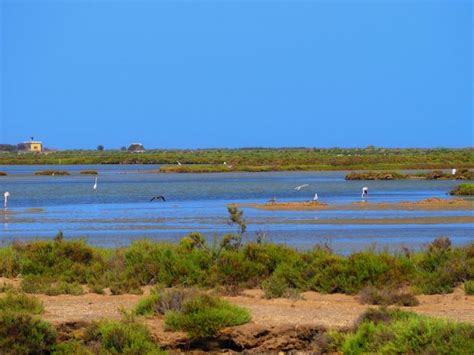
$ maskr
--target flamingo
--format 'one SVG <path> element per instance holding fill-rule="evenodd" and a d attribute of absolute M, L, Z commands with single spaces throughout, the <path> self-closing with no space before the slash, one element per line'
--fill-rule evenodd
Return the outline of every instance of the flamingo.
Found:
<path fill-rule="evenodd" d="M 363 187 L 362 190 L 362 195 L 361 197 L 363 198 L 368 197 L 368 187 Z"/>

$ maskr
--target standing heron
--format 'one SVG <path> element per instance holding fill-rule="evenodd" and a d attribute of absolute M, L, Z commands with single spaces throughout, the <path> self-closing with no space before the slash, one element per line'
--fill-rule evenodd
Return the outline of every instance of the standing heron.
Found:
<path fill-rule="evenodd" d="M 10 198 L 10 194 L 7 190 L 5 193 L 4 191 L 4 208 L 7 208 L 8 200 L 9 196 Z"/>
<path fill-rule="evenodd" d="M 95 181 L 95 182 L 93 186 L 93 190 L 96 190 L 98 185 L 98 179 L 96 176 Z"/>
<path fill-rule="evenodd" d="M 363 198 L 367 198 L 368 196 L 368 187 L 363 187 L 362 190 L 362 195 L 361 197 Z"/>

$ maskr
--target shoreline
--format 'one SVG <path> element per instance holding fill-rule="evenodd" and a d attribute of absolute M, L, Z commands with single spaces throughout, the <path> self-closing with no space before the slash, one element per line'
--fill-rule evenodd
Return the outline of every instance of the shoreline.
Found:
<path fill-rule="evenodd" d="M 474 210 L 474 200 L 470 201 L 462 199 L 448 199 L 430 198 L 424 200 L 413 202 L 406 201 L 393 203 L 387 202 L 380 202 L 376 203 L 366 202 L 356 202 L 349 204 L 335 204 L 331 205 L 319 202 L 308 201 L 298 202 L 272 202 L 260 204 L 256 203 L 250 204 L 241 204 L 238 206 L 266 210 L 282 211 L 286 210 L 290 211 L 321 210 L 369 210 L 425 210 L 429 211 L 438 210 L 463 210 L 470 211 Z"/>

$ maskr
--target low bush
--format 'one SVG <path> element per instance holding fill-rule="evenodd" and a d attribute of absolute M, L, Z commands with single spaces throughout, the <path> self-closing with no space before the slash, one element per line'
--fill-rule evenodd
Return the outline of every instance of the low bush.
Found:
<path fill-rule="evenodd" d="M 140 301 L 135 311 L 138 314 L 161 314 L 165 316 L 165 325 L 166 329 L 174 331 L 179 330 L 186 331 L 191 339 L 209 338 L 215 336 L 222 328 L 246 323 L 250 320 L 250 316 L 249 312 L 237 306 L 232 305 L 216 296 L 192 290 L 174 289 L 166 290 L 155 291 L 149 296 Z"/>
<path fill-rule="evenodd" d="M 7 292 L 5 296 L 0 297 L 0 312 L 8 311 L 13 312 L 25 312 L 34 314 L 38 314 L 42 313 L 44 309 L 42 303 L 38 300 L 23 293 L 13 292 Z"/>
<path fill-rule="evenodd" d="M 403 353 L 420 354 L 472 354 L 474 350 L 474 324 L 456 323 L 445 320 L 431 318 L 397 310 L 383 310 L 370 310 L 361 318 L 355 331 L 346 336 L 339 350 L 346 354 L 374 353 L 381 354 Z"/>
<path fill-rule="evenodd" d="M 153 340 L 148 328 L 144 325 L 135 321 L 104 321 L 99 323 L 95 323 L 88 328 L 85 343 L 99 343 L 99 353 L 112 354 L 161 354 L 162 352 L 157 344 Z"/>
<path fill-rule="evenodd" d="M 368 286 L 361 290 L 358 295 L 359 300 L 362 304 L 379 305 L 387 306 L 390 305 L 394 305 L 410 307 L 419 305 L 418 299 L 412 294 L 408 292 L 404 292 L 400 290 L 390 288 L 386 288 L 378 289 L 372 286 Z"/>
<path fill-rule="evenodd" d="M 34 293 L 38 294 L 40 293 L 50 295 L 50 296 L 62 294 L 81 295 L 84 293 L 82 286 L 76 282 L 55 281 L 53 277 L 48 277 L 32 275 L 28 275 L 23 278 L 21 283 L 21 287 L 24 292 L 29 293 Z"/>
<path fill-rule="evenodd" d="M 464 290 L 466 295 L 474 295 L 474 280 L 469 280 L 464 283 Z"/>
<path fill-rule="evenodd" d="M 56 343 L 56 332 L 53 326 L 42 320 L 37 316 L 22 312 L 15 312 L 8 311 L 4 312 L 0 312 L 0 354 L 48 354 L 52 352 Z"/>
<path fill-rule="evenodd" d="M 55 355 L 95 355 L 95 353 L 90 349 L 80 342 L 76 340 L 69 340 L 71 341 L 62 342 L 56 345 L 54 350 L 52 354 Z"/>
<path fill-rule="evenodd" d="M 7 176 L 7 173 L 5 172 L 1 172 L 0 170 L 0 176 Z"/>

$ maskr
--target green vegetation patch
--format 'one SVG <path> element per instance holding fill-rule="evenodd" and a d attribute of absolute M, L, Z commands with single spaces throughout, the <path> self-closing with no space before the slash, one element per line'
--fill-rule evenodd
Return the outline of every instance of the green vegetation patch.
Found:
<path fill-rule="evenodd" d="M 5 172 L 1 172 L 0 170 L 0 176 L 7 176 L 7 173 Z"/>
<path fill-rule="evenodd" d="M 370 310 L 362 317 L 356 330 L 348 334 L 341 343 L 339 349 L 345 354 L 359 354 L 363 353 L 392 354 L 396 353 L 413 354 L 474 354 L 474 325 L 470 324 L 452 322 L 445 320 L 431 318 L 397 310 L 383 310 Z"/>
<path fill-rule="evenodd" d="M 385 306 L 392 305 L 404 306 L 408 307 L 420 305 L 418 299 L 412 294 L 408 292 L 386 287 L 381 289 L 378 289 L 372 286 L 368 286 L 360 291 L 358 295 L 359 300 L 362 304 L 381 305 Z"/>
<path fill-rule="evenodd" d="M 474 295 L 474 280 L 469 280 L 464 283 L 464 290 L 466 295 Z"/>
<path fill-rule="evenodd" d="M 24 312 L 5 311 L 0 313 L 0 353 L 5 354 L 49 354 L 53 350 L 56 343 L 56 332 L 53 326 L 42 320 L 37 316 Z"/>
<path fill-rule="evenodd" d="M 226 327 L 240 325 L 249 322 L 251 318 L 250 314 L 247 310 L 231 304 L 215 296 L 203 293 L 199 293 L 184 300 L 179 310 L 171 310 L 165 313 L 165 325 L 166 329 L 174 331 L 179 330 L 186 331 L 191 339 L 199 339 L 213 337 L 222 329 Z"/>
<path fill-rule="evenodd" d="M 95 170 L 82 170 L 81 172 L 80 170 L 80 175 L 98 175 L 98 172 Z"/>
<path fill-rule="evenodd" d="M 10 291 L 0 298 L 0 312 L 6 312 L 4 311 L 15 312 L 25 312 L 33 314 L 41 314 L 44 310 L 42 303 L 38 300 L 23 293 L 19 293 Z"/>
<path fill-rule="evenodd" d="M 461 196 L 474 196 L 474 183 L 463 183 L 465 184 L 461 184 L 452 190 L 450 191 L 450 195 Z"/>
<path fill-rule="evenodd" d="M 145 354 L 150 355 L 163 353 L 157 344 L 153 340 L 148 328 L 144 325 L 133 320 L 125 320 L 121 321 L 106 321 L 95 323 L 87 330 L 86 343 L 98 343 L 100 347 L 99 353 L 110 354 Z M 76 343 L 69 346 L 78 346 Z"/>

